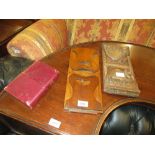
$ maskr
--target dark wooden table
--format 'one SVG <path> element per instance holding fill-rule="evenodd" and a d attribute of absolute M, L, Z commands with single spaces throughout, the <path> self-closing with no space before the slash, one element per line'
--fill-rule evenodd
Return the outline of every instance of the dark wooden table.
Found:
<path fill-rule="evenodd" d="M 48 92 L 42 97 L 36 107 L 32 111 L 20 102 L 10 95 L 5 92 L 2 93 L 0 99 L 0 113 L 4 115 L 24 123 L 30 126 L 34 127 L 51 134 L 99 134 L 100 129 L 106 118 L 110 112 L 119 106 L 132 102 L 136 103 L 143 102 L 151 106 L 155 105 L 155 50 L 153 49 L 140 46 L 130 45 L 132 44 L 113 43 L 115 44 L 119 44 L 122 46 L 129 46 L 131 53 L 131 60 L 134 70 L 135 76 L 141 91 L 139 98 L 130 98 L 117 95 L 111 95 L 103 92 L 103 114 L 99 114 L 95 115 L 93 114 L 89 114 L 73 113 L 64 111 L 64 100 L 66 85 L 68 66 L 69 64 L 70 48 L 56 53 L 45 58 L 42 61 L 54 67 L 60 71 L 60 75 L 58 79 L 53 86 L 49 88 Z M 98 48 L 101 52 L 101 42 L 96 43 L 92 43 L 79 45 L 77 46 L 82 46 L 94 48 Z M 60 128 L 56 128 L 48 124 L 51 117 L 61 122 Z M 102 74 L 102 68 L 101 71 Z"/>
<path fill-rule="evenodd" d="M 0 19 L 0 56 L 2 56 L 6 54 L 7 53 L 6 46 L 6 45 L 10 39 L 12 39 L 15 35 L 28 26 L 34 22 L 35 22 L 35 20 L 21 19 Z"/>

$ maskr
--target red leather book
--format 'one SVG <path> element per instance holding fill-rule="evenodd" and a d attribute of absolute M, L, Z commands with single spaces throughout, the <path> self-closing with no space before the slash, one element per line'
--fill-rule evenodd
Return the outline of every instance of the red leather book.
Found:
<path fill-rule="evenodd" d="M 5 90 L 6 91 L 28 106 L 28 107 L 33 108 L 34 104 L 35 106 L 37 102 L 41 96 L 47 89 L 56 79 L 58 77 L 59 71 L 58 71 L 55 69 L 42 62 L 38 61 L 36 62 L 35 62 L 23 72 L 14 80 L 6 87 L 4 88 Z"/>

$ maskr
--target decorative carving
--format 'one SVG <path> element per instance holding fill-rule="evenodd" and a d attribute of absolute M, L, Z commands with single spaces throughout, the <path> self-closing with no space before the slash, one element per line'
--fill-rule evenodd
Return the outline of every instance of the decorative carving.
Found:
<path fill-rule="evenodd" d="M 69 111 L 77 112 L 90 113 L 101 113 L 102 111 L 102 101 L 101 84 L 100 75 L 99 60 L 100 54 L 98 49 L 88 48 L 83 48 L 85 47 L 81 48 L 73 48 L 71 51 L 70 55 L 70 59 L 68 73 L 67 83 L 66 87 L 65 102 L 64 108 Z M 83 106 L 79 106 L 78 103 L 80 100 L 80 105 L 83 104 Z M 72 92 L 70 91 L 70 87 L 72 88 Z"/>
<path fill-rule="evenodd" d="M 129 96 L 135 97 L 139 96 L 140 91 L 137 84 L 133 71 L 129 56 L 130 54 L 129 49 L 128 47 L 124 47 L 113 45 L 104 44 L 103 47 L 102 54 L 103 52 L 103 57 L 104 75 L 103 79 L 104 83 L 104 91 L 111 94 L 115 94 Z"/>

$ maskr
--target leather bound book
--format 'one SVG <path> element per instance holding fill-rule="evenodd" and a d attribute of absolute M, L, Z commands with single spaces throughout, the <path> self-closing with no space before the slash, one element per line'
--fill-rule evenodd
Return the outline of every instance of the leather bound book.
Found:
<path fill-rule="evenodd" d="M 105 43 L 106 44 L 103 44 L 102 52 L 103 60 L 103 75 L 104 73 L 103 79 L 104 87 L 104 91 L 108 93 L 113 94 L 128 96 L 135 97 L 139 96 L 140 92 L 140 91 L 137 84 L 133 70 L 130 59 L 130 54 L 129 47 L 123 47 L 115 45 L 109 45 Z"/>
<path fill-rule="evenodd" d="M 100 54 L 99 49 L 93 48 L 82 47 L 80 48 L 74 48 L 71 50 L 70 57 L 68 72 L 67 82 L 66 87 L 65 101 L 64 106 L 65 110 L 72 112 L 89 113 L 93 114 L 102 113 L 102 101 L 101 84 L 100 71 L 99 62 Z"/>
<path fill-rule="evenodd" d="M 36 62 L 35 62 L 23 72 L 18 76 L 6 87 L 3 89 L 19 100 L 32 109 L 37 103 L 37 102 L 39 99 L 48 88 L 56 79 L 58 76 L 59 72 L 55 69 L 42 62 L 38 61 Z"/>

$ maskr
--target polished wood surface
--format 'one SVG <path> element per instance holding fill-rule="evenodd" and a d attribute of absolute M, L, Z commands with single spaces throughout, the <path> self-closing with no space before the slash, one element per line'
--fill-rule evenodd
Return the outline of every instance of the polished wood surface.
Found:
<path fill-rule="evenodd" d="M 13 118 L 31 126 L 36 127 L 42 130 L 52 134 L 98 134 L 101 127 L 106 118 L 111 111 L 121 105 L 126 104 L 130 102 L 145 102 L 151 105 L 155 105 L 155 50 L 153 49 L 140 46 L 136 46 L 128 44 L 121 44 L 123 46 L 129 46 L 131 53 L 131 60 L 138 85 L 141 91 L 139 98 L 130 98 L 123 96 L 116 95 L 112 95 L 102 92 L 103 106 L 103 114 L 89 114 L 66 112 L 64 109 L 64 101 L 68 69 L 69 65 L 70 48 L 59 52 L 49 56 L 42 60 L 44 62 L 54 67 L 60 71 L 60 75 L 58 79 L 44 96 L 40 100 L 39 102 L 33 110 L 31 110 L 18 101 L 10 95 L 5 92 L 1 94 L 0 99 L 0 113 Z M 60 128 L 58 129 L 49 125 L 49 119 L 53 118 L 61 122 Z M 95 48 L 97 47 L 101 49 L 101 43 L 99 42 L 97 43 L 93 43 L 78 45 L 78 47 L 82 47 L 82 46 L 91 48 Z M 102 75 L 102 68 L 100 63 L 101 77 Z M 119 44 L 121 43 L 114 43 Z"/>
<path fill-rule="evenodd" d="M 16 19 L 17 20 L 13 19 L 1 19 L 0 22 L 0 44 L 4 41 L 10 37 L 14 34 L 18 32 L 22 29 L 31 24 L 35 21 L 32 20 Z"/>
<path fill-rule="evenodd" d="M 34 22 L 35 22 L 35 20 L 21 19 L 0 19 L 0 56 L 4 56 L 4 55 L 8 54 L 6 47 L 6 46 L 9 41 L 10 40 L 19 32 Z"/>

